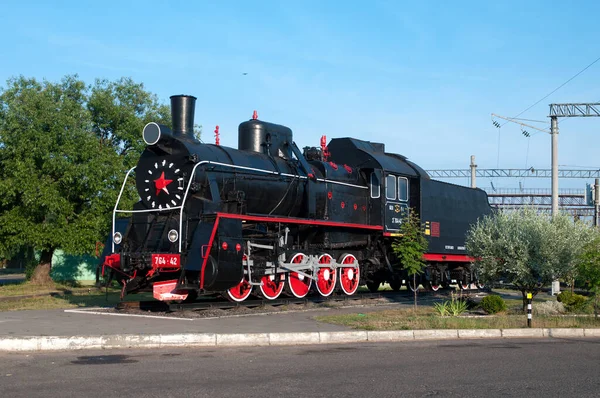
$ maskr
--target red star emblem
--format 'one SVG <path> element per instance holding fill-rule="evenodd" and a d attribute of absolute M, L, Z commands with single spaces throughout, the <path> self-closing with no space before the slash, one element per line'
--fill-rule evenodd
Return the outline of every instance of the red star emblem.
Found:
<path fill-rule="evenodd" d="M 158 196 L 161 190 L 169 194 L 169 190 L 168 192 L 167 187 L 173 180 L 169 180 L 165 179 L 165 175 L 164 170 L 161 175 L 158 179 L 154 180 L 156 189 L 156 195 Z"/>

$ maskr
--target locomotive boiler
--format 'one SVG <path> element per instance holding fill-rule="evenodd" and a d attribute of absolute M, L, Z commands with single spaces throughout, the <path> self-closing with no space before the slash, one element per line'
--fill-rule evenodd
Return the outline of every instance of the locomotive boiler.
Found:
<path fill-rule="evenodd" d="M 407 212 L 416 211 L 425 226 L 425 233 L 430 241 L 426 271 L 420 283 L 433 291 L 454 281 L 464 288 L 478 281 L 471 269 L 464 245 L 465 234 L 470 225 L 490 210 L 485 192 L 432 180 L 424 170 L 401 155 L 385 152 L 385 145 L 352 138 L 333 139 L 327 146 L 324 138 L 320 147 L 306 147 L 301 151 L 294 141 L 292 130 L 284 126 L 259 120 L 257 116 L 238 125 L 238 149 L 199 142 L 193 135 L 195 96 L 171 96 L 172 128 L 155 123 L 146 124 L 142 134 L 146 147 L 135 168 L 127 173 L 113 215 L 113 230 L 103 265 L 122 285 L 125 293 L 151 290 L 158 300 L 191 300 L 199 294 L 221 293 L 231 300 L 243 301 L 253 293 L 273 300 L 283 293 L 301 298 L 313 291 L 326 297 L 338 289 L 345 294 L 354 294 L 362 283 L 375 291 L 383 281 L 398 289 L 406 278 L 400 262 L 392 253 L 391 245 Z M 132 174 L 140 200 L 130 209 L 121 209 L 118 204 Z"/>

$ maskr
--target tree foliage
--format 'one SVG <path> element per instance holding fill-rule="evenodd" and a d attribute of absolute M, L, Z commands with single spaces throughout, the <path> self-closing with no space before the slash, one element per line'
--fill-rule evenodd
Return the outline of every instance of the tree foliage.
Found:
<path fill-rule="evenodd" d="M 557 279 L 567 277 L 575 272 L 579 263 L 580 254 L 593 235 L 593 229 L 582 222 L 572 222 L 566 214 L 558 214 L 553 218 L 538 214 L 531 207 L 514 211 L 500 211 L 480 219 L 467 233 L 466 246 L 469 254 L 475 258 L 475 268 L 480 278 L 488 282 L 505 277 L 523 293 L 524 304 L 527 292 L 538 293 L 542 287 Z"/>
<path fill-rule="evenodd" d="M 578 272 L 579 277 L 583 280 L 588 290 L 593 294 L 594 310 L 595 316 L 598 317 L 600 308 L 600 237 L 596 235 L 595 239 L 588 243 L 581 254 Z"/>
<path fill-rule="evenodd" d="M 142 148 L 141 132 L 144 124 L 151 120 L 169 123 L 168 108 L 159 104 L 156 97 L 145 91 L 142 85 L 126 78 L 113 82 L 99 80 L 92 86 L 88 86 L 76 76 L 67 76 L 59 82 L 38 81 L 32 78 L 19 77 L 8 80 L 6 88 L 0 90 L 0 253 L 12 253 L 15 247 L 29 246 L 41 251 L 40 263 L 50 263 L 54 250 L 60 248 L 71 254 L 93 253 L 96 240 L 103 240 L 108 230 L 110 215 L 125 170 L 133 165 Z"/>
<path fill-rule="evenodd" d="M 131 78 L 122 78 L 116 81 L 97 79 L 94 85 L 89 88 L 87 106 L 90 119 L 90 131 L 98 138 L 100 147 L 117 155 L 117 165 L 116 170 L 106 182 L 105 191 L 110 195 L 114 195 L 113 204 L 120 189 L 125 172 L 135 165 L 145 145 L 142 138 L 143 127 L 150 122 L 156 122 L 167 125 L 171 125 L 170 107 L 159 102 L 157 96 L 146 91 L 143 84 L 134 82 Z M 121 208 L 131 208 L 134 202 L 139 200 L 133 179 L 130 179 L 122 198 Z"/>
<path fill-rule="evenodd" d="M 399 232 L 401 236 L 392 243 L 392 247 L 393 251 L 399 260 L 404 270 L 407 272 L 408 276 L 413 278 L 413 283 L 415 287 L 414 296 L 415 308 L 417 304 L 417 289 L 416 276 L 422 273 L 426 264 L 423 255 L 427 250 L 428 246 L 428 242 L 424 235 L 419 216 L 412 208 L 401 224 Z"/>
<path fill-rule="evenodd" d="M 157 122 L 170 125 L 170 106 L 160 104 L 156 96 L 146 91 L 142 83 L 135 83 L 131 78 L 122 78 L 113 82 L 106 80 L 97 80 L 91 89 L 87 106 L 90 112 L 91 124 L 91 130 L 98 138 L 101 144 L 114 150 L 122 159 L 125 168 L 130 168 L 135 165 L 145 145 L 141 137 L 141 133 L 145 125 L 150 122 Z"/>

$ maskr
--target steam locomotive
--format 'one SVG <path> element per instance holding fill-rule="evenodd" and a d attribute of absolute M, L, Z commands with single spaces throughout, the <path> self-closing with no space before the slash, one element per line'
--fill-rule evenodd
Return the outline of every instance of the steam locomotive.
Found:
<path fill-rule="evenodd" d="M 259 120 L 255 112 L 253 118 L 240 124 L 238 130 L 238 149 L 202 143 L 193 136 L 195 96 L 178 95 L 170 97 L 173 129 L 151 122 L 143 128 L 143 139 L 147 145 L 136 166 L 127 173 L 113 213 L 113 229 L 101 267 L 121 283 L 125 294 L 149 290 L 157 300 L 193 300 L 200 294 L 221 293 L 229 299 L 240 303 L 254 293 L 271 301 L 284 293 L 301 299 L 312 291 L 327 297 L 337 290 L 352 296 L 363 283 L 373 292 L 385 281 L 396 291 L 405 283 L 413 290 L 420 284 L 433 291 L 455 282 L 464 289 L 478 281 L 465 250 L 465 232 L 478 218 L 491 212 L 486 192 L 434 180 L 420 167 L 401 155 L 385 152 L 385 145 L 352 138 L 322 139 L 320 147 L 298 148 L 288 127 Z M 430 247 L 424 258 L 427 263 L 425 273 L 415 282 L 407 277 L 391 246 L 408 211 L 418 212 Z M 128 180 L 133 174 L 140 199 L 131 209 L 119 209 L 119 203 Z M 127 213 L 127 218 L 116 217 Z"/>

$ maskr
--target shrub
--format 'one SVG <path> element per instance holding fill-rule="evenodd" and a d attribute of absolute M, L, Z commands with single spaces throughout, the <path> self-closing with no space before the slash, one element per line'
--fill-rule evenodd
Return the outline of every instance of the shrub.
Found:
<path fill-rule="evenodd" d="M 557 297 L 557 301 L 564 304 L 568 311 L 576 311 L 581 309 L 585 306 L 587 299 L 585 296 L 573 293 L 570 291 L 564 291 L 559 293 Z"/>
<path fill-rule="evenodd" d="M 566 309 L 563 303 L 555 301 L 546 301 L 532 306 L 533 308 L 533 313 L 539 315 L 554 315 L 566 313 Z"/>
<path fill-rule="evenodd" d="M 467 311 L 468 307 L 468 306 L 467 302 L 461 299 L 455 299 L 455 297 L 453 297 L 451 302 L 449 304 L 449 308 L 448 308 L 451 315 L 456 316 L 460 315 L 466 311 Z"/>
<path fill-rule="evenodd" d="M 449 304 L 448 300 L 443 302 L 438 302 L 434 303 L 434 308 L 437 313 L 441 316 L 448 316 L 449 314 Z"/>
<path fill-rule="evenodd" d="M 37 266 L 37 264 L 35 263 L 28 263 L 25 268 L 25 276 L 27 281 L 30 281 Z"/>
<path fill-rule="evenodd" d="M 561 291 L 557 296 L 557 301 L 562 303 L 566 306 L 568 302 L 570 302 L 574 293 L 573 293 L 570 291 Z"/>
<path fill-rule="evenodd" d="M 468 310 L 468 302 L 462 299 L 457 298 L 453 293 L 451 301 L 447 301 L 442 302 L 434 303 L 434 308 L 437 313 L 442 316 L 456 316 L 460 315 Z"/>
<path fill-rule="evenodd" d="M 492 314 L 504 311 L 506 311 L 507 307 L 505 302 L 500 296 L 496 295 L 488 295 L 482 299 L 480 305 L 483 310 L 489 314 Z"/>

